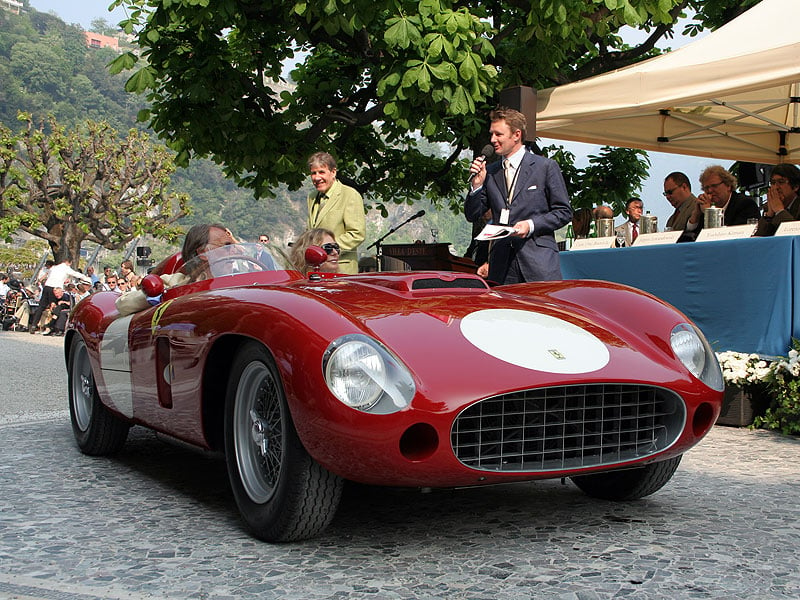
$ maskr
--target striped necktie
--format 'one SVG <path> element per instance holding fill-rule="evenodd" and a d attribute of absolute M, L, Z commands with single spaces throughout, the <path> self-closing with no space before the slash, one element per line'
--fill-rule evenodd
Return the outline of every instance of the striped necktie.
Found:
<path fill-rule="evenodd" d="M 507 195 L 510 200 L 513 191 L 514 177 L 514 169 L 511 164 L 509 159 L 504 159 L 504 166 L 506 185 Z"/>

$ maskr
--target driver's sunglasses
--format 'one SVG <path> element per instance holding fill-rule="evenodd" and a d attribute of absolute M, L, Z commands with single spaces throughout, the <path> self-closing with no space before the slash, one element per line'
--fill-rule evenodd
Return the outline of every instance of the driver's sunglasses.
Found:
<path fill-rule="evenodd" d="M 334 251 L 339 252 L 340 250 L 340 246 L 336 243 L 327 243 L 321 245 L 322 249 L 329 255 L 333 254 Z"/>

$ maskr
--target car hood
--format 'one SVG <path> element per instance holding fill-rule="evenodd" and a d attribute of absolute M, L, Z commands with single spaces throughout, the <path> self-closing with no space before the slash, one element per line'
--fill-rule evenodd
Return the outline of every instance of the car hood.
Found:
<path fill-rule="evenodd" d="M 478 278 L 457 274 L 415 272 L 407 275 L 360 276 L 300 284 L 308 291 L 333 304 L 381 342 L 412 370 L 422 388 L 443 382 L 451 394 L 479 395 L 498 391 L 498 380 L 508 389 L 592 381 L 639 382 L 674 384 L 679 376 L 688 384 L 692 376 L 677 360 L 669 344 L 670 333 L 676 324 L 687 321 L 686 317 L 667 304 L 639 290 L 606 282 L 590 281 L 549 282 L 489 288 Z"/>

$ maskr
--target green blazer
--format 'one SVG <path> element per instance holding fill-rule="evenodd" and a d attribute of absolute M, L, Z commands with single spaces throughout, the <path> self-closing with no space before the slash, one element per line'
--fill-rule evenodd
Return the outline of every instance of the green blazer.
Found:
<path fill-rule="evenodd" d="M 321 228 L 328 229 L 334 233 L 336 240 L 340 247 L 339 267 L 340 273 L 358 274 L 358 257 L 357 248 L 364 241 L 366 234 L 365 210 L 362 197 L 356 190 L 336 180 L 321 201 L 319 207 L 315 207 L 317 192 L 310 194 L 307 199 L 308 209 L 308 229 Z"/>

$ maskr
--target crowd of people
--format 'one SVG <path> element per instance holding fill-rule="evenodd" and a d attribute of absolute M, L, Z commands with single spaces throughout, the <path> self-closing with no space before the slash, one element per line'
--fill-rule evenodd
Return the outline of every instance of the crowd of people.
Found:
<path fill-rule="evenodd" d="M 731 172 L 719 165 L 712 165 L 703 170 L 698 179 L 701 192 L 698 196 L 693 195 L 690 178 L 684 172 L 671 172 L 663 180 L 664 196 L 674 210 L 665 223 L 664 231 L 680 232 L 677 242 L 690 242 L 696 240 L 699 234 L 706 226 L 707 209 L 714 208 L 721 210 L 723 226 L 752 225 L 754 237 L 773 236 L 781 223 L 800 220 L 800 203 L 797 199 L 800 188 L 800 170 L 796 165 L 780 164 L 771 169 L 766 205 L 760 208 L 756 199 L 737 191 L 738 180 Z M 601 206 L 591 210 L 586 208 L 576 209 L 566 235 L 570 240 L 597 237 L 595 222 L 601 218 L 613 218 L 610 207 Z M 631 197 L 625 203 L 625 222 L 614 229 L 620 246 L 632 246 L 639 234 L 644 206 L 641 198 Z"/>
<path fill-rule="evenodd" d="M 138 287 L 141 277 L 135 273 L 131 260 L 124 260 L 116 271 L 111 265 L 104 265 L 102 277 L 95 274 L 95 269 L 91 265 L 83 272 L 73 269 L 71 260 L 65 260 L 57 264 L 48 259 L 32 281 L 25 283 L 18 271 L 0 273 L 0 308 L 2 312 L 2 330 L 26 331 L 31 334 L 40 333 L 47 336 L 63 336 L 70 312 L 78 302 L 98 291 L 109 291 L 119 294 Z"/>

